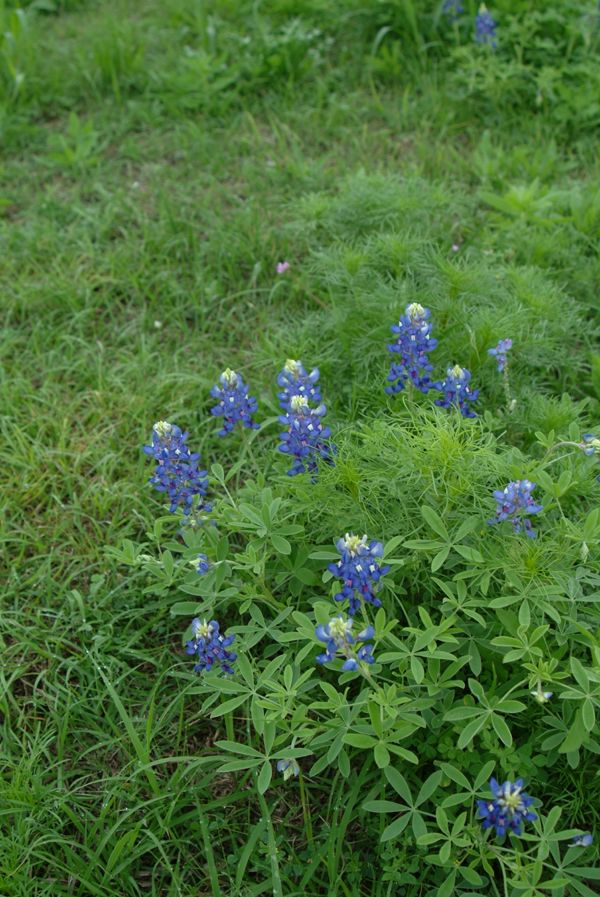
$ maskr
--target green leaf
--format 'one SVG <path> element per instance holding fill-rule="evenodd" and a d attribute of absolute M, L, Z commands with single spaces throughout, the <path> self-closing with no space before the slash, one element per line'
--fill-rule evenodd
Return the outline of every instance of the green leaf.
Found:
<path fill-rule="evenodd" d="M 229 712 L 234 710 L 246 701 L 247 697 L 247 694 L 242 694 L 228 700 L 223 703 L 211 712 L 211 717 L 214 718 L 221 716 Z"/>
<path fill-rule="evenodd" d="M 501 741 L 508 747 L 512 746 L 513 741 L 510 729 L 502 717 L 496 714 L 492 714 L 492 723 L 493 727 Z"/>
<path fill-rule="evenodd" d="M 387 780 L 392 787 L 406 802 L 408 806 L 413 807 L 413 801 L 411 792 L 407 782 L 400 772 L 393 767 L 389 767 L 385 769 L 384 773 Z"/>
<path fill-rule="evenodd" d="M 381 769 L 386 768 L 390 763 L 390 755 L 389 751 L 384 743 L 380 742 L 374 747 L 374 757 L 376 765 Z"/>
<path fill-rule="evenodd" d="M 432 572 L 435 572 L 442 567 L 448 557 L 450 550 L 450 548 L 446 546 L 437 553 L 432 560 L 431 564 L 431 568 Z"/>
<path fill-rule="evenodd" d="M 483 727 L 487 719 L 487 715 L 483 715 L 479 718 L 473 720 L 465 726 L 459 737 L 457 744 L 458 749 L 460 750 L 464 748 L 472 741 L 475 736 Z"/>
<path fill-rule="evenodd" d="M 411 813 L 406 813 L 405 815 L 400 817 L 385 828 L 381 836 L 381 842 L 385 842 L 397 838 L 404 831 L 411 819 Z"/>
<path fill-rule="evenodd" d="M 272 543 L 274 547 L 280 554 L 285 555 L 291 555 L 291 545 L 289 541 L 282 536 L 276 533 L 272 533 L 270 538 Z"/>
<path fill-rule="evenodd" d="M 407 810 L 404 805 L 388 800 L 374 800 L 370 801 L 366 801 L 363 805 L 363 809 L 368 812 L 381 813 L 398 813 Z"/>
<path fill-rule="evenodd" d="M 443 539 L 446 541 L 450 541 L 450 536 L 439 514 L 431 507 L 425 505 L 420 508 L 423 517 L 432 530 Z"/>
<path fill-rule="evenodd" d="M 257 781 L 258 790 L 260 794 L 264 794 L 270 785 L 272 777 L 272 765 L 269 760 L 265 760 L 260 770 Z"/>

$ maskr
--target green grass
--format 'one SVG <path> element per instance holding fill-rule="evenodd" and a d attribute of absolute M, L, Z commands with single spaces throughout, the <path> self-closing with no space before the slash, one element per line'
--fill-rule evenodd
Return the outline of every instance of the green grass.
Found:
<path fill-rule="evenodd" d="M 575 24 L 564 72 L 560 47 L 545 68 L 532 58 L 491 63 L 468 46 L 445 48 L 443 26 L 419 16 L 427 4 L 301 2 L 107 2 L 34 4 L 22 15 L 0 4 L 0 53 L 2 378 L 0 382 L 5 580 L 1 603 L 0 896 L 5 897 L 135 897 L 247 897 L 262 894 L 395 895 L 400 873 L 418 874 L 418 860 L 395 842 L 374 850 L 374 822 L 358 809 L 375 780 L 305 779 L 304 814 L 296 790 L 271 789 L 260 806 L 245 777 L 212 774 L 207 759 L 215 739 L 227 737 L 220 720 L 208 722 L 186 678 L 180 627 L 162 596 L 147 591 L 143 568 L 128 574 L 105 553 L 124 538 L 147 542 L 160 508 L 146 485 L 149 467 L 140 450 L 157 418 L 173 419 L 190 431 L 204 458 L 231 465 L 239 446 L 217 440 L 208 390 L 227 364 L 243 371 L 269 414 L 276 414 L 273 375 L 289 355 L 320 365 L 342 461 L 318 486 L 312 543 L 331 541 L 342 510 L 355 529 L 389 517 L 406 494 L 405 533 L 439 463 L 449 463 L 457 492 L 482 500 L 494 476 L 481 446 L 505 433 L 502 419 L 490 419 L 488 433 L 466 448 L 448 424 L 446 459 L 422 430 L 386 429 L 381 420 L 390 405 L 378 386 L 386 375 L 388 327 L 405 303 L 425 295 L 444 336 L 437 363 L 464 361 L 496 408 L 503 394 L 484 351 L 507 333 L 528 350 L 516 359 L 515 377 L 520 397 L 501 464 L 509 476 L 540 430 L 564 435 L 573 420 L 590 427 L 600 408 L 600 362 L 597 357 L 600 199 L 596 35 L 573 2 L 561 6 Z M 569 798 L 571 822 L 586 808 L 588 827 L 597 822 L 598 781 L 592 758 L 577 769 L 562 768 L 554 786 L 556 800 Z M 577 467 L 566 507 L 593 506 L 584 470 Z M 259 479 L 276 443 L 272 426 L 250 476 Z M 389 488 L 389 473 L 399 462 L 412 471 L 401 492 Z M 289 484 L 302 510 L 314 503 L 306 485 Z M 331 484 L 346 495 L 334 509 L 326 505 Z M 277 279 L 274 265 L 285 257 L 291 275 Z M 558 560 L 553 553 L 537 560 L 540 570 Z"/>

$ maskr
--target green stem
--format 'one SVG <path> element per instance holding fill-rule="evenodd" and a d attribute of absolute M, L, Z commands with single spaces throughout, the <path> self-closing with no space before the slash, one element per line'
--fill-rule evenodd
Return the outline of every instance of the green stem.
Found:
<path fill-rule="evenodd" d="M 299 770 L 299 785 L 304 821 L 307 843 L 312 847 L 313 837 L 312 821 L 310 814 L 310 808 L 308 803 L 305 785 L 302 770 Z"/>
<path fill-rule="evenodd" d="M 272 891 L 273 897 L 283 897 L 282 885 L 277 854 L 277 847 L 270 812 L 263 794 L 256 788 L 258 799 L 260 806 L 262 815 L 266 822 L 268 843 L 267 846 L 271 865 L 272 881 Z"/>
<path fill-rule="evenodd" d="M 209 875 L 213 897 L 222 897 L 216 864 L 212 848 L 206 815 L 201 810 L 198 815 L 206 857 Z"/>
<path fill-rule="evenodd" d="M 234 724 L 233 711 L 229 711 L 229 712 L 225 714 L 225 723 L 227 739 L 230 741 L 235 741 Z"/>

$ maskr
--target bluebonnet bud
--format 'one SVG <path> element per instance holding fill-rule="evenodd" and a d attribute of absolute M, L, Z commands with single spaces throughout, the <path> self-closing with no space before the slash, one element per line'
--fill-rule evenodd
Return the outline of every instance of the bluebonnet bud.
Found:
<path fill-rule="evenodd" d="M 326 414 L 326 406 L 322 404 L 315 409 L 309 407 L 308 400 L 305 396 L 295 395 L 290 398 L 290 408 L 287 414 L 280 416 L 279 421 L 287 427 L 286 431 L 281 433 L 280 437 L 282 441 L 278 448 L 282 453 L 289 454 L 294 460 L 292 466 L 288 471 L 289 477 L 305 472 L 316 473 L 318 469 L 318 457 L 331 463 L 335 449 L 328 441 L 331 435 L 330 427 L 324 426 L 321 419 Z"/>
<path fill-rule="evenodd" d="M 543 506 L 536 504 L 532 496 L 536 484 L 526 480 L 510 482 L 503 490 L 497 490 L 492 493 L 497 503 L 496 518 L 487 521 L 490 526 L 505 520 L 510 521 L 516 534 L 524 531 L 529 538 L 535 538 L 536 534 L 531 522 L 526 515 L 539 513 L 543 510 Z"/>
<path fill-rule="evenodd" d="M 252 415 L 257 409 L 257 400 L 248 394 L 248 387 L 240 374 L 228 368 L 220 376 L 219 383 L 212 388 L 210 394 L 218 400 L 218 404 L 211 408 L 211 413 L 216 416 L 223 417 L 223 428 L 217 432 L 219 436 L 227 436 L 234 428 L 237 422 L 241 422 L 244 427 L 250 429 L 257 429 L 258 425 L 252 420 Z"/>
<path fill-rule="evenodd" d="M 194 567 L 196 571 L 199 576 L 203 576 L 207 573 L 211 566 L 207 555 L 203 553 L 199 553 L 197 557 L 193 559 L 189 562 Z"/>
<path fill-rule="evenodd" d="M 574 836 L 571 841 L 571 844 L 574 846 L 589 847 L 593 842 L 593 835 L 590 833 L 582 833 L 584 834 Z"/>
<path fill-rule="evenodd" d="M 297 777 L 299 773 L 299 764 L 293 759 L 282 759 L 277 762 L 276 767 L 278 772 L 282 772 L 284 781 L 288 781 L 292 776 Z"/>
<path fill-rule="evenodd" d="M 448 17 L 453 21 L 457 19 L 464 11 L 464 7 L 461 0 L 444 0 L 442 7 L 442 13 Z"/>
<path fill-rule="evenodd" d="M 468 406 L 476 401 L 479 394 L 479 389 L 472 390 L 469 384 L 472 374 L 466 369 L 457 365 L 448 368 L 446 378 L 441 382 L 435 383 L 435 388 L 444 393 L 442 398 L 435 400 L 435 405 L 445 408 L 456 406 L 464 417 L 472 418 L 476 416 L 473 410 Z"/>
<path fill-rule="evenodd" d="M 508 361 L 507 354 L 512 347 L 512 340 L 509 338 L 505 339 L 501 339 L 496 346 L 496 347 L 488 349 L 488 354 L 496 359 L 498 371 L 501 373 L 504 371 Z"/>
<path fill-rule="evenodd" d="M 346 658 L 342 666 L 343 671 L 355 671 L 359 669 L 359 663 L 364 662 L 371 665 L 374 661 L 373 653 L 373 645 L 367 642 L 374 637 L 374 630 L 372 626 L 368 626 L 355 636 L 352 635 L 353 619 L 345 620 L 341 614 L 330 620 L 327 625 L 318 625 L 315 631 L 316 637 L 326 645 L 325 652 L 317 656 L 316 660 L 320 665 L 332 662 L 338 654 Z M 358 642 L 362 644 L 358 648 Z"/>
<path fill-rule="evenodd" d="M 211 505 L 202 501 L 208 490 L 207 471 L 198 469 L 199 453 L 191 453 L 186 443 L 189 434 L 182 432 L 180 428 L 166 421 L 159 421 L 154 425 L 152 433 L 152 443 L 143 447 L 144 452 L 152 456 L 157 463 L 154 475 L 150 478 L 150 482 L 158 492 L 166 493 L 170 500 L 170 512 L 175 512 L 179 507 L 186 516 L 203 510 L 209 512 Z"/>
<path fill-rule="evenodd" d="M 596 454 L 600 455 L 600 439 L 594 434 L 588 434 L 583 434 L 583 442 L 582 446 L 584 453 L 589 456 L 592 456 Z"/>
<path fill-rule="evenodd" d="M 334 600 L 339 602 L 349 600 L 349 616 L 354 616 L 361 606 L 361 601 L 377 607 L 381 606 L 380 600 L 376 597 L 375 588 L 382 576 L 389 572 L 390 566 L 380 566 L 379 560 L 383 555 L 383 544 L 376 541 L 367 542 L 367 536 L 359 537 L 348 533 L 335 544 L 341 556 L 339 561 L 327 566 L 330 572 L 343 582 L 342 590 L 334 596 Z"/>
<path fill-rule="evenodd" d="M 277 394 L 281 408 L 285 411 L 290 411 L 290 402 L 293 396 L 304 396 L 309 401 L 319 402 L 321 398 L 320 388 L 317 384 L 319 377 L 319 370 L 315 367 L 309 374 L 304 368 L 301 361 L 288 359 L 284 367 L 277 377 L 277 384 L 283 390 Z"/>
<path fill-rule="evenodd" d="M 489 784 L 493 796 L 492 800 L 477 800 L 479 815 L 483 820 L 483 829 L 494 828 L 497 835 L 501 837 L 508 832 L 518 835 L 522 834 L 523 823 L 536 820 L 536 814 L 529 809 L 534 800 L 523 790 L 524 781 L 518 778 L 514 784 L 508 781 L 500 785 L 493 777 Z"/>
<path fill-rule="evenodd" d="M 543 691 L 541 684 L 539 682 L 537 688 L 531 691 L 530 693 L 539 704 L 544 704 L 548 702 L 553 696 L 553 692 L 549 691 Z"/>
<path fill-rule="evenodd" d="M 197 662 L 194 667 L 195 672 L 209 671 L 214 667 L 220 667 L 223 673 L 233 673 L 232 665 L 237 657 L 237 653 L 226 650 L 233 642 L 236 636 L 224 636 L 220 634 L 218 621 L 208 621 L 195 618 L 192 622 L 192 639 L 186 643 L 186 654 L 195 655 Z"/>
<path fill-rule="evenodd" d="M 429 361 L 428 355 L 438 344 L 436 339 L 431 337 L 430 311 L 418 303 L 412 303 L 407 306 L 397 325 L 392 325 L 391 330 L 397 337 L 396 342 L 388 345 L 389 352 L 399 355 L 399 360 L 392 363 L 387 380 L 392 384 L 384 389 L 389 395 L 402 391 L 409 382 L 422 392 L 426 394 L 433 385 L 429 375 L 433 367 Z"/>
<path fill-rule="evenodd" d="M 475 41 L 480 44 L 489 46 L 496 50 L 497 45 L 496 32 L 496 23 L 484 4 L 481 4 L 475 20 Z"/>

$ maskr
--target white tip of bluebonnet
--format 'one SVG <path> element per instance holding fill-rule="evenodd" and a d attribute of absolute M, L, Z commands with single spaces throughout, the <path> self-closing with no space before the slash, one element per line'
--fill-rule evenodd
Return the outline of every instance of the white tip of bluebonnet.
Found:
<path fill-rule="evenodd" d="M 173 425 L 166 421 L 161 420 L 155 423 L 153 427 L 154 432 L 161 438 L 164 438 L 169 435 L 172 431 Z"/>

